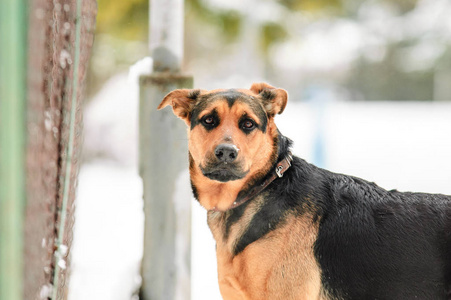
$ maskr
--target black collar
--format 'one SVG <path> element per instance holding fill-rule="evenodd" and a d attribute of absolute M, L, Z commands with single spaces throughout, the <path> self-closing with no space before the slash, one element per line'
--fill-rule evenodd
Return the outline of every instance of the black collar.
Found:
<path fill-rule="evenodd" d="M 210 211 L 220 211 L 224 212 L 237 207 L 241 205 L 257 195 L 261 192 L 273 181 L 278 178 L 281 178 L 286 171 L 290 168 L 293 158 L 291 152 L 288 153 L 282 160 L 277 163 L 275 168 L 272 173 L 267 179 L 260 184 L 253 186 L 247 194 L 243 197 L 238 197 L 235 201 L 230 207 L 223 211 L 216 208 L 211 209 Z"/>

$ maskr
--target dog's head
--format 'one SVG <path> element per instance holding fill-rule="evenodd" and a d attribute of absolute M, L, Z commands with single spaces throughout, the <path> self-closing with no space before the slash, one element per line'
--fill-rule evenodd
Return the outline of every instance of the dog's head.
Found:
<path fill-rule="evenodd" d="M 160 109 L 168 105 L 172 106 L 174 114 L 184 120 L 188 127 L 191 180 L 201 198 L 202 186 L 209 186 L 208 191 L 213 187 L 223 187 L 227 185 L 229 189 L 234 187 L 239 190 L 246 184 L 266 174 L 275 162 L 277 158 L 277 129 L 273 121 L 275 114 L 282 113 L 287 103 L 287 94 L 285 90 L 275 88 L 264 83 L 252 84 L 250 90 L 244 89 L 214 90 L 212 91 L 181 89 L 173 91 L 166 96 L 158 107 Z"/>

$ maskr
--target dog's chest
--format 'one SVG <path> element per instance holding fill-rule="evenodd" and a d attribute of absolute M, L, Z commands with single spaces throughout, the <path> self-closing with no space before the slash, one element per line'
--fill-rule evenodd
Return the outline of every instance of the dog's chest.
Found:
<path fill-rule="evenodd" d="M 289 216 L 285 221 L 283 226 L 271 231 L 263 237 L 248 245 L 243 251 L 236 255 L 232 255 L 234 240 L 217 239 L 217 255 L 219 284 L 223 299 L 327 299 L 322 295 L 320 270 L 313 254 L 313 245 L 316 239 L 318 229 L 308 216 L 297 217 Z M 232 236 L 236 238 L 246 230 L 236 225 Z M 247 224 L 240 224 L 245 228 Z"/>

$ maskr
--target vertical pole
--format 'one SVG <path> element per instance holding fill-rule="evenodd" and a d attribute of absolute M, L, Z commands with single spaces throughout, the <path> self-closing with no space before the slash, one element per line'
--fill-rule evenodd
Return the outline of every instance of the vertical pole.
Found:
<path fill-rule="evenodd" d="M 240 61 L 238 73 L 246 78 L 257 78 L 263 76 L 264 71 L 263 60 L 255 54 L 259 52 L 259 30 L 258 18 L 254 10 L 259 4 L 259 0 L 247 0 L 246 2 L 245 17 L 241 25 L 241 31 L 239 45 L 240 43 Z"/>
<path fill-rule="evenodd" d="M 174 299 L 190 299 L 191 219 L 191 191 L 188 172 L 188 154 L 185 124 L 174 116 L 170 110 L 157 111 L 157 107 L 167 93 L 176 88 L 192 88 L 194 78 L 180 74 L 183 52 L 183 0 L 150 0 L 150 49 L 154 62 L 152 75 L 140 77 L 140 174 L 143 180 L 145 221 L 144 252 L 141 272 L 142 276 L 141 300 Z"/>
<path fill-rule="evenodd" d="M 154 63 L 153 68 L 155 72 L 160 72 L 169 71 L 174 73 L 180 71 L 183 55 L 183 44 L 184 0 L 150 0 L 150 14 L 149 47 Z"/>
<path fill-rule="evenodd" d="M 22 299 L 23 291 L 22 281 L 23 277 L 23 229 L 25 193 L 24 159 L 25 147 L 25 113 L 26 69 L 26 32 L 27 24 L 26 19 L 27 13 L 25 0 L 4 0 L 1 5 L 0 12 L 0 43 L 1 47 L 0 54 L 0 299 L 17 300 Z"/>

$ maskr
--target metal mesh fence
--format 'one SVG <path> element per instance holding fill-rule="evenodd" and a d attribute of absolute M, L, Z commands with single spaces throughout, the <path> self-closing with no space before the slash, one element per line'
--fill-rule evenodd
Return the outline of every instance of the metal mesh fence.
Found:
<path fill-rule="evenodd" d="M 29 27 L 28 79 L 27 166 L 27 197 L 25 235 L 25 266 L 24 299 L 67 299 L 66 281 L 69 264 L 68 260 L 72 238 L 72 233 L 75 191 L 81 145 L 82 116 L 81 107 L 84 80 L 93 39 L 93 34 L 97 9 L 95 0 L 30 0 Z"/>

